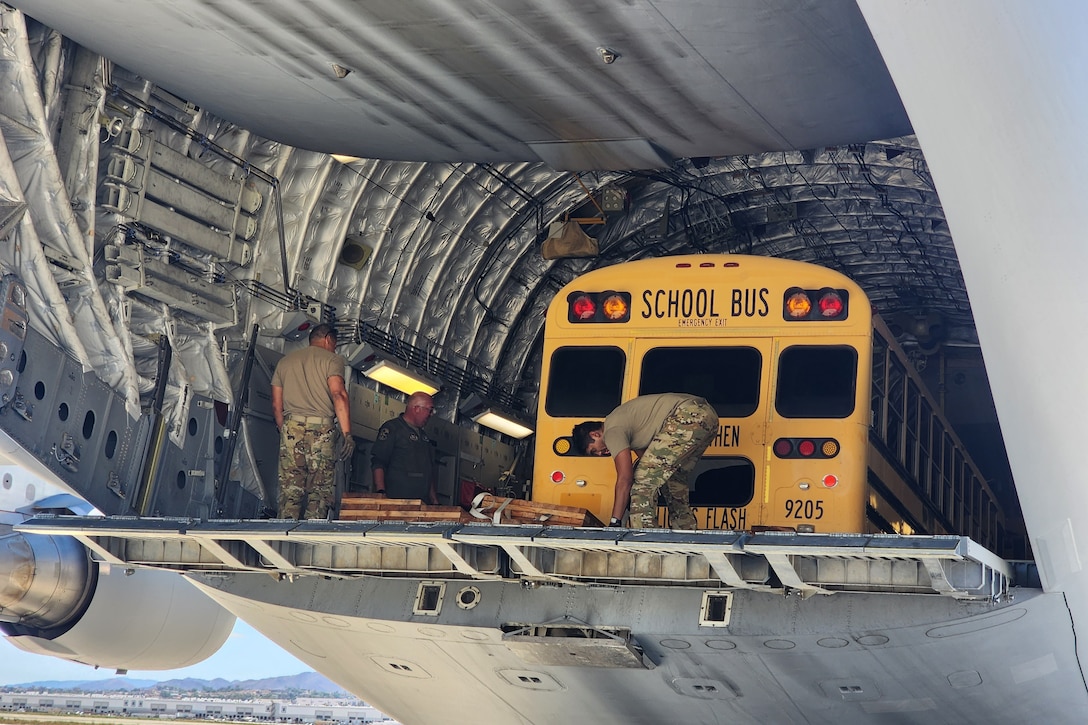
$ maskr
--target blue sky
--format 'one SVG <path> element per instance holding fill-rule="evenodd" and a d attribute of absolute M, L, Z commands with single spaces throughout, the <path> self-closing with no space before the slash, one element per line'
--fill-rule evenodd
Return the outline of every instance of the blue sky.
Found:
<path fill-rule="evenodd" d="M 296 674 L 313 669 L 288 653 L 243 622 L 239 620 L 221 649 L 203 662 L 181 669 L 165 671 L 129 671 L 128 676 L 137 679 L 165 680 L 180 677 L 192 677 L 206 679 L 221 677 L 228 680 L 241 680 Z M 6 641 L 0 644 L 0 685 L 5 685 L 44 680 L 91 680 L 108 679 L 116 676 L 113 670 L 98 669 L 56 658 L 26 653 Z"/>

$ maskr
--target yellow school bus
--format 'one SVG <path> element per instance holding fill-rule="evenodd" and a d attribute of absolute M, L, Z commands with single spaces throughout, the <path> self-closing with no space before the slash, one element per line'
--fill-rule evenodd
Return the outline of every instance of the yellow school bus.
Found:
<path fill-rule="evenodd" d="M 873 314 L 868 298 L 857 284 L 838 272 L 803 262 L 742 255 L 693 255 L 633 261 L 591 271 L 562 288 L 549 307 L 545 327 L 532 497 L 535 501 L 582 507 L 607 522 L 613 505 L 615 470 L 612 459 L 585 455 L 572 448 L 572 427 L 583 420 L 603 420 L 618 404 L 640 395 L 665 392 L 691 393 L 705 398 L 719 413 L 719 431 L 689 481 L 691 503 L 700 528 L 742 530 L 770 528 L 809 532 L 976 533 L 981 540 L 998 535 L 1004 523 L 991 493 L 909 365 L 894 360 L 903 353 Z M 941 472 L 945 457 L 960 463 L 960 473 Z M 903 400 L 889 399 L 888 386 L 903 390 Z M 888 383 L 889 369 L 910 383 Z M 668 526 L 666 508 L 660 506 L 659 525 Z M 978 513 L 964 510 L 977 502 Z"/>

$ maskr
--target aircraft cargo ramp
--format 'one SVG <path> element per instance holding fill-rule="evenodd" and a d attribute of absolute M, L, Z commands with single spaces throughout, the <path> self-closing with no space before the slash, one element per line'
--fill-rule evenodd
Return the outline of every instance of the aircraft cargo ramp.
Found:
<path fill-rule="evenodd" d="M 570 584 L 614 583 L 675 587 L 720 587 L 810 596 L 840 592 L 929 594 L 976 601 L 1005 601 L 1017 579 L 1031 578 L 1031 565 L 1006 562 L 966 537 L 833 534 L 800 534 L 780 532 L 681 531 L 439 522 L 435 523 L 358 521 L 218 520 L 40 515 L 16 527 L 21 533 L 75 537 L 104 562 L 120 566 L 160 568 L 182 572 L 262 572 L 287 577 L 316 576 L 351 578 L 369 575 L 536 582 L 562 582 Z"/>

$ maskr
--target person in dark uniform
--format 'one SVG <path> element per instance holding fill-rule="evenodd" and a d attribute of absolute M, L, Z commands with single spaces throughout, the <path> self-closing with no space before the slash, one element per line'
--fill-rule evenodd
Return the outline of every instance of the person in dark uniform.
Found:
<path fill-rule="evenodd" d="M 283 518 L 325 518 L 335 501 L 335 460 L 349 458 L 355 446 L 351 432 L 350 405 L 344 377 L 345 359 L 336 353 L 337 332 L 330 324 L 315 325 L 309 335 L 309 345 L 288 354 L 277 364 L 272 380 L 272 405 L 275 422 L 280 435 L 278 517 Z"/>
<path fill-rule="evenodd" d="M 434 450 L 431 441 L 423 429 L 433 412 L 434 405 L 432 396 L 423 392 L 416 392 L 409 397 L 403 414 L 386 422 L 380 427 L 372 451 L 373 491 L 391 498 L 410 499 L 420 499 L 429 504 L 439 504 L 436 489 L 436 468 Z"/>

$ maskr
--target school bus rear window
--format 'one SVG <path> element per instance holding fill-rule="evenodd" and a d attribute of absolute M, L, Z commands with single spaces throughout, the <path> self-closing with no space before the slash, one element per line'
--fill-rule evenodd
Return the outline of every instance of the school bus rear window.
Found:
<path fill-rule="evenodd" d="M 786 418 L 845 418 L 854 413 L 858 357 L 855 348 L 847 346 L 807 346 L 800 345 L 785 348 L 779 357 L 778 384 L 775 406 L 778 413 Z"/>
<path fill-rule="evenodd" d="M 754 496 L 755 469 L 751 461 L 738 457 L 722 458 L 707 457 L 698 464 L 690 483 L 689 501 L 692 506 L 709 507 L 742 507 L 751 503 Z"/>
<path fill-rule="evenodd" d="M 550 371 L 545 407 L 548 415 L 555 417 L 574 417 L 603 418 L 622 402 L 621 397 L 626 356 L 619 347 L 564 347 L 556 350 L 551 356 Z"/>
<path fill-rule="evenodd" d="M 714 407 L 720 417 L 739 418 L 750 416 L 757 410 L 760 393 L 760 376 L 762 357 L 757 349 L 745 346 L 727 347 L 662 347 L 649 350 L 643 357 L 639 391 L 640 395 L 666 392 L 687 393 L 703 397 Z"/>

